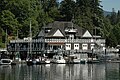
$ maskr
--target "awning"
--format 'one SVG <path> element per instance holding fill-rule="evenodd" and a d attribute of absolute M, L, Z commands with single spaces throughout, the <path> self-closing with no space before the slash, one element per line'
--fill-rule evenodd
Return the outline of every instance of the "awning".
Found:
<path fill-rule="evenodd" d="M 48 42 L 48 45 L 64 45 L 66 43 L 60 42 Z"/>

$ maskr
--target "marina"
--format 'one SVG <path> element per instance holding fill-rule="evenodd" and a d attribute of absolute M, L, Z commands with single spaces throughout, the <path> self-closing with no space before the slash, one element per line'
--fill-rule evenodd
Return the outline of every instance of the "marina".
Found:
<path fill-rule="evenodd" d="M 97 49 L 96 51 L 95 49 L 90 51 L 93 53 L 85 53 L 83 52 L 79 53 L 69 54 L 67 55 L 61 50 L 59 48 L 55 55 L 54 54 L 52 58 L 48 56 L 42 55 L 43 56 L 39 56 L 28 58 L 24 60 L 23 61 L 20 57 L 16 56 L 13 56 L 13 54 L 9 54 L 9 53 L 5 51 L 5 49 L 2 51 L 1 49 L 1 55 L 0 53 L 1 58 L 0 61 L 0 65 L 13 65 L 20 64 L 35 65 L 50 64 L 87 64 L 102 63 L 106 62 L 109 63 L 120 63 L 119 54 L 119 50 L 115 49 L 114 50 L 112 49 L 106 49 L 103 51 Z M 31 55 L 34 56 L 36 55 Z"/>
<path fill-rule="evenodd" d="M 5 57 L 6 54 L 12 61 L 16 62 L 16 58 L 21 60 L 19 61 L 18 59 L 18 63 L 22 63 L 20 62 L 23 61 L 27 64 L 30 65 L 35 65 L 55 63 L 60 64 L 71 64 L 90 63 L 96 63 L 109 61 L 114 62 L 119 61 L 119 49 L 115 48 L 109 48 L 105 47 L 105 39 L 101 36 L 94 34 L 93 34 L 89 31 L 83 28 L 76 25 L 71 21 L 72 22 L 59 21 L 55 21 L 52 23 L 47 24 L 49 25 L 44 25 L 39 33 L 34 37 L 32 37 L 31 22 L 30 20 L 30 24 L 29 37 L 23 38 L 24 39 L 19 39 L 17 34 L 17 39 L 13 40 L 9 40 L 11 41 L 6 45 L 6 50 L 5 52 L 0 54 L 1 58 L 1 59 Z"/>
<path fill-rule="evenodd" d="M 120 3 L 120 1 L 106 0 L 1 0 L 0 3 L 0 80 L 120 80 L 120 10 L 117 8 L 114 6 L 118 7 L 118 3 Z M 106 7 L 111 8 L 111 10 L 106 8 Z"/>

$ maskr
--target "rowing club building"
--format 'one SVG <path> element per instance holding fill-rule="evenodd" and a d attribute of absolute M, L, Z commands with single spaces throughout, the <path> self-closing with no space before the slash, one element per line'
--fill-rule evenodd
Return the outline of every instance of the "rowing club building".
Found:
<path fill-rule="evenodd" d="M 20 56 L 26 58 L 28 54 L 32 51 L 32 54 L 38 54 L 38 55 L 43 53 L 44 52 L 45 54 L 52 55 L 56 53 L 59 49 L 63 51 L 64 51 L 65 54 L 78 53 L 83 52 L 87 53 L 91 51 L 93 49 L 99 47 L 104 49 L 105 47 L 105 39 L 100 36 L 95 36 L 87 30 L 74 24 L 71 22 L 64 22 L 60 21 L 56 21 L 52 23 L 50 23 L 42 28 L 40 32 L 38 33 L 36 37 L 32 39 L 30 38 L 19 39 L 15 40 L 11 40 L 7 48 L 10 53 L 14 53 L 19 52 Z M 31 42 L 31 46 L 30 48 L 30 44 Z"/>

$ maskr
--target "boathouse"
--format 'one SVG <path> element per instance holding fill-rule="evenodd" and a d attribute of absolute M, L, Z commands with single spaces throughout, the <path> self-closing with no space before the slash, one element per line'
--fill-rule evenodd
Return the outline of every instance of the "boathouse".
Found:
<path fill-rule="evenodd" d="M 42 28 L 40 32 L 36 35 L 36 37 L 32 39 L 33 38 L 27 38 L 15 40 L 11 40 L 7 49 L 10 53 L 14 53 L 19 52 L 20 55 L 26 57 L 32 50 L 32 54 L 38 54 L 38 55 L 42 53 L 51 54 L 57 53 L 58 49 L 64 50 L 66 54 L 68 54 L 76 52 L 88 52 L 97 47 L 101 48 L 105 48 L 105 39 L 100 36 L 96 35 L 93 35 L 90 31 L 83 28 L 71 22 L 56 21 L 52 23 L 50 23 Z M 30 42 L 32 43 L 31 48 L 30 46 Z"/>

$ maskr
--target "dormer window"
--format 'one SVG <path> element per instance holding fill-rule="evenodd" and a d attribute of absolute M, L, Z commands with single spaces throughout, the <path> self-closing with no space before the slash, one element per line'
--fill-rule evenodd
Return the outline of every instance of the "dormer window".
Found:
<path fill-rule="evenodd" d="M 69 35 L 70 40 L 71 39 L 74 39 L 74 35 L 70 34 L 72 35 Z"/>
<path fill-rule="evenodd" d="M 45 29 L 46 34 L 47 33 L 51 31 L 51 29 Z"/>
<path fill-rule="evenodd" d="M 50 32 L 50 28 L 49 30 L 46 31 Z"/>

